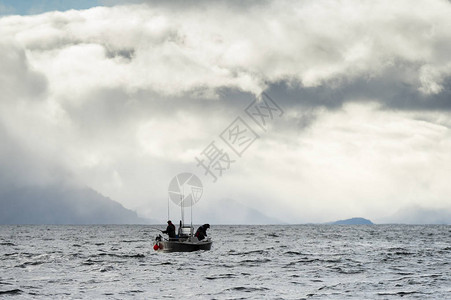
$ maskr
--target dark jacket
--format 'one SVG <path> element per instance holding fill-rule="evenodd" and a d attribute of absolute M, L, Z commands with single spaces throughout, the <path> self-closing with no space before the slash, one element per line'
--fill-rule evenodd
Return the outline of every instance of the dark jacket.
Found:
<path fill-rule="evenodd" d="M 199 240 L 203 240 L 207 235 L 207 230 L 210 226 L 207 224 L 203 224 L 205 225 L 200 226 L 197 230 L 195 235 L 198 239 Z"/>
<path fill-rule="evenodd" d="M 176 228 L 174 224 L 170 223 L 169 223 L 165 231 L 162 232 L 168 234 L 169 238 L 175 238 L 176 236 Z"/>

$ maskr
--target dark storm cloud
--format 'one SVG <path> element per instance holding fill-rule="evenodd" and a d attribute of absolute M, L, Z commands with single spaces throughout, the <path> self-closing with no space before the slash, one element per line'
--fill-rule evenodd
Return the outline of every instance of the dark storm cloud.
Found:
<path fill-rule="evenodd" d="M 266 91 L 270 95 L 282 102 L 284 106 L 302 109 L 308 108 L 323 107 L 330 109 L 340 109 L 345 102 L 375 102 L 380 103 L 382 108 L 412 111 L 432 111 L 436 110 L 447 111 L 451 110 L 451 78 L 444 79 L 443 90 L 437 94 L 429 95 L 420 92 L 416 86 L 398 81 L 392 80 L 387 76 L 373 79 L 357 79 L 350 82 L 343 83 L 338 86 L 323 84 L 319 86 L 309 87 L 293 86 L 286 82 L 281 82 L 270 85 Z"/>

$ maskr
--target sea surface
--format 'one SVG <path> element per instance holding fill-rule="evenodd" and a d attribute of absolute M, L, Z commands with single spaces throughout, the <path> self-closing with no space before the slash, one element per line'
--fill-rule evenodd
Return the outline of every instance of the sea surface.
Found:
<path fill-rule="evenodd" d="M 211 251 L 187 253 L 160 253 L 153 250 L 153 241 L 159 230 L 166 227 L 162 226 L 0 226 L 0 298 L 33 299 L 393 299 L 451 299 L 451 226 L 372 225 L 368 226 L 316 225 L 270 226 L 213 226 L 207 233 L 215 240 Z"/>

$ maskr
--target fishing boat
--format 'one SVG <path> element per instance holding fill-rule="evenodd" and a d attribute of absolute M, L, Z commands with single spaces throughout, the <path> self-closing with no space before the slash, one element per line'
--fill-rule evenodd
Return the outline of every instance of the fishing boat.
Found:
<path fill-rule="evenodd" d="M 181 219 L 179 224 L 178 233 L 175 237 L 169 238 L 163 237 L 160 233 L 155 239 L 153 249 L 160 252 L 190 252 L 202 250 L 210 250 L 213 242 L 210 237 L 201 238 L 201 241 L 194 233 L 192 208 L 195 203 L 199 200 L 202 193 L 202 185 L 199 179 L 194 174 L 188 173 L 182 173 L 173 178 L 169 186 L 168 209 L 168 220 L 170 215 L 170 200 L 180 207 Z M 191 225 L 185 225 L 184 223 L 184 207 L 191 207 Z"/>
<path fill-rule="evenodd" d="M 154 245 L 154 250 L 164 252 L 190 252 L 202 250 L 210 250 L 213 242 L 212 242 L 211 238 L 208 237 L 200 241 L 193 233 L 195 229 L 191 226 L 183 226 L 183 225 L 179 227 L 179 232 L 176 238 L 165 238 L 160 235 L 156 237 Z"/>

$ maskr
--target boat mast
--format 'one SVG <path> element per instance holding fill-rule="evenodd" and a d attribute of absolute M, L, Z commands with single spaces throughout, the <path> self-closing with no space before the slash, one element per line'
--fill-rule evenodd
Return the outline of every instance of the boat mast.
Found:
<path fill-rule="evenodd" d="M 168 194 L 168 201 L 167 206 L 168 212 L 168 216 L 167 220 L 170 220 L 170 202 L 169 204 L 170 200 L 169 202 L 170 198 Z"/>
<path fill-rule="evenodd" d="M 182 227 L 184 224 L 184 185 L 182 188 L 182 192 L 180 204 L 181 208 L 181 213 Z"/>

